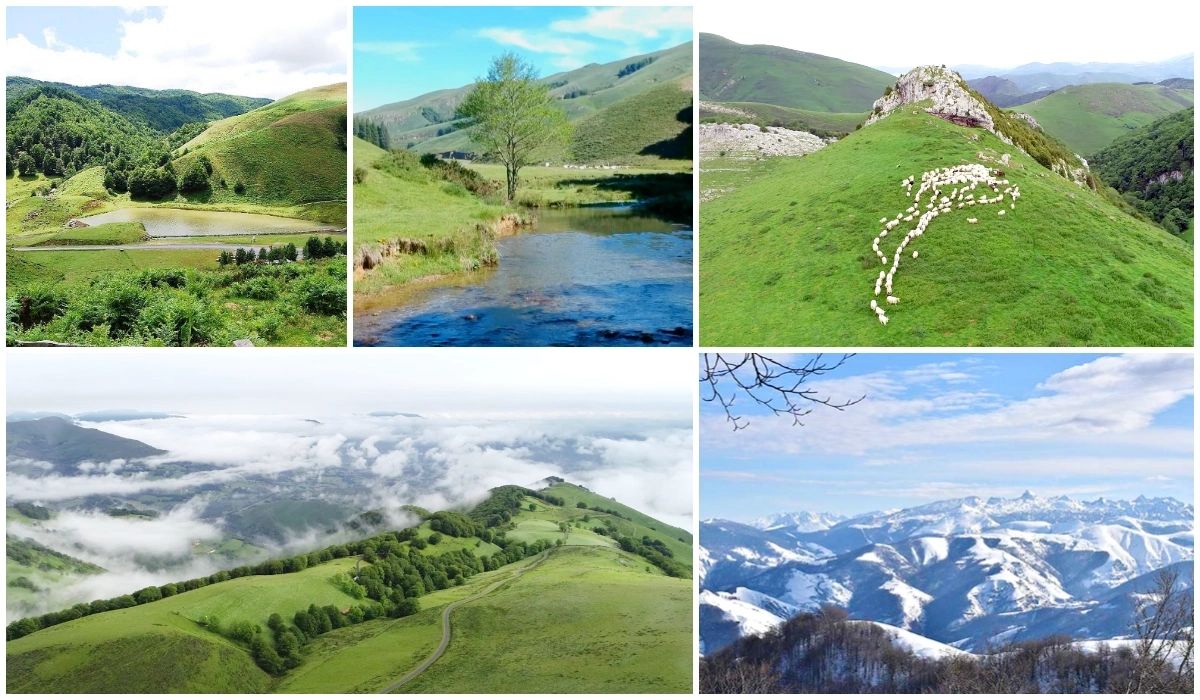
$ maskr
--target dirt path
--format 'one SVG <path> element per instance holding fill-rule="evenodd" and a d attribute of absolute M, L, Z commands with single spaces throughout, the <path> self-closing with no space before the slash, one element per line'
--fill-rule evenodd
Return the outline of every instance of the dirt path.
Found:
<path fill-rule="evenodd" d="M 466 598 L 451 603 L 444 608 L 441 616 L 442 630 L 442 636 L 437 648 L 416 667 L 398 680 L 382 688 L 378 693 L 391 693 L 412 680 L 425 671 L 443 655 L 451 640 L 450 614 L 459 607 L 488 595 L 500 587 L 517 579 L 530 570 L 541 564 L 549 555 L 552 550 L 547 550 L 542 553 L 532 562 L 514 571 L 513 574 L 491 584 L 479 592 Z"/>

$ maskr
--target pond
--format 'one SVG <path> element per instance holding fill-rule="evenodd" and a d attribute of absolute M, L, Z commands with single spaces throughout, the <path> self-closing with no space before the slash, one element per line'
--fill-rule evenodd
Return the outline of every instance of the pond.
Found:
<path fill-rule="evenodd" d="M 333 231 L 334 227 L 312 221 L 252 213 L 166 208 L 128 208 L 80 218 L 82 222 L 92 226 L 101 224 L 135 222 L 143 223 L 149 237 L 158 238 L 224 235 L 300 233 L 314 231 Z"/>
<path fill-rule="evenodd" d="M 498 241 L 499 266 L 473 274 L 454 275 L 422 284 L 408 285 L 355 317 L 355 345 L 424 346 L 537 346 L 692 345 L 692 232 L 689 227 L 641 213 L 626 205 L 541 211 L 531 230 Z"/>

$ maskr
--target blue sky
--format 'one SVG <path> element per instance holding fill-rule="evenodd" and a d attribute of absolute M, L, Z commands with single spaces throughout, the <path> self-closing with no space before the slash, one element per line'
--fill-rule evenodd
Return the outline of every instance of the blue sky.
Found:
<path fill-rule="evenodd" d="M 434 91 L 468 84 L 485 73 L 491 58 L 505 51 L 515 51 L 536 66 L 543 77 L 591 63 L 605 63 L 678 45 L 692 39 L 691 9 L 680 7 L 488 7 L 355 7 L 354 12 L 354 111 L 360 111 Z"/>
<path fill-rule="evenodd" d="M 848 515 L 971 495 L 1012 497 L 1027 489 L 1042 495 L 1070 495 L 1078 498 L 1164 496 L 1193 501 L 1193 375 L 1191 355 L 1166 353 L 1119 355 L 1007 354 L 860 354 L 810 386 L 835 399 L 867 398 L 841 412 L 819 408 L 799 428 L 742 402 L 739 409 L 749 422 L 748 428 L 733 433 L 718 405 L 701 402 L 701 516 L 748 521 L 772 512 L 796 510 L 828 511 Z"/>
<path fill-rule="evenodd" d="M 306 7 L 304 12 L 280 12 L 278 6 L 265 3 L 239 4 L 234 22 L 229 14 L 202 3 L 178 3 L 162 7 L 11 7 L 6 9 L 5 73 L 78 85 L 113 84 L 159 89 L 174 88 L 276 98 L 313 87 L 345 81 L 349 38 L 347 8 L 333 3 Z"/>

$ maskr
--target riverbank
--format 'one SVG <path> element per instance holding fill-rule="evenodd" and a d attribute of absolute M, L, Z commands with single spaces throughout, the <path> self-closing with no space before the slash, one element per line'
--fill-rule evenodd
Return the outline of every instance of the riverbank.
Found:
<path fill-rule="evenodd" d="M 495 186 L 479 185 L 476 192 L 438 178 L 431 170 L 394 158 L 372 145 L 358 140 L 355 146 L 355 304 L 356 308 L 379 308 L 406 296 L 393 288 L 489 268 L 497 263 L 496 240 L 526 228 L 539 211 L 578 208 L 598 205 L 629 204 L 675 222 L 690 224 L 692 209 L 692 173 L 666 161 L 666 167 L 530 166 L 522 169 L 517 199 L 511 206 L 499 203 L 498 192 L 504 173 L 501 165 L 457 160 L 458 165 Z"/>

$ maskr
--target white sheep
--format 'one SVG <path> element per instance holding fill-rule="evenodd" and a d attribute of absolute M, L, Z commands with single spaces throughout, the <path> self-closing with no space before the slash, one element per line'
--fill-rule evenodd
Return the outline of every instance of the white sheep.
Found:
<path fill-rule="evenodd" d="M 998 216 L 1004 216 L 1005 214 L 1005 210 L 1000 210 L 997 212 Z"/>
<path fill-rule="evenodd" d="M 919 251 L 913 251 L 912 256 L 912 258 L 916 259 L 918 256 Z"/>
<path fill-rule="evenodd" d="M 886 298 L 887 303 L 895 305 L 899 303 L 899 298 L 894 296 L 889 295 Z"/>
<path fill-rule="evenodd" d="M 969 224 L 973 224 L 977 223 L 978 219 L 976 218 L 968 218 L 967 221 Z"/>

